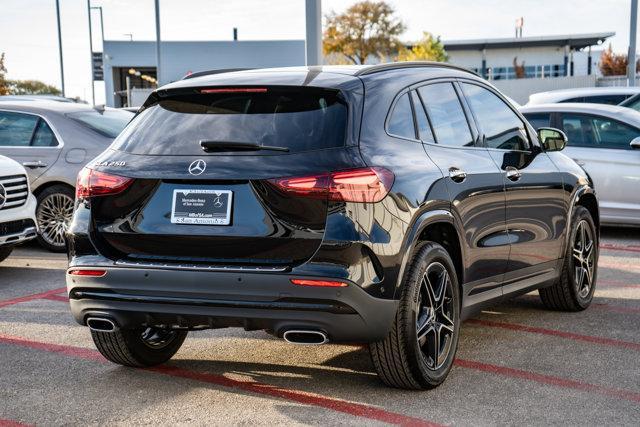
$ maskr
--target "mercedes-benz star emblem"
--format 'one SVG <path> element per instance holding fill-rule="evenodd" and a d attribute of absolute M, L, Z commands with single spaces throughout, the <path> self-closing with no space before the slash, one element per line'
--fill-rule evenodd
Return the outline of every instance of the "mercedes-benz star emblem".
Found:
<path fill-rule="evenodd" d="M 0 208 L 1 210 L 4 206 L 6 202 L 7 194 L 6 196 L 6 191 L 5 187 L 1 184 L 0 185 Z"/>
<path fill-rule="evenodd" d="M 188 169 L 189 173 L 196 176 L 201 174 L 205 171 L 206 167 L 206 163 L 203 159 L 199 159 L 194 161 L 190 164 Z"/>

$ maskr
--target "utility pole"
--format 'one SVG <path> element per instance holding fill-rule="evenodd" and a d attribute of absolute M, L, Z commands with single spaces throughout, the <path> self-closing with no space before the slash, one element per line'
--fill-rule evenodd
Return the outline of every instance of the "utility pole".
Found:
<path fill-rule="evenodd" d="M 161 77 L 161 48 L 160 44 L 161 42 L 160 21 L 160 17 L 159 0 L 155 0 L 155 13 L 156 35 L 156 62 L 157 86 L 160 87 L 163 81 Z"/>
<path fill-rule="evenodd" d="M 56 5 L 57 25 L 58 40 L 59 50 L 60 71 L 61 79 L 61 86 L 62 96 L 65 97 L 65 85 L 64 76 L 63 53 L 62 47 L 61 26 L 59 1 L 59 0 L 55 1 Z"/>
<path fill-rule="evenodd" d="M 636 48 L 637 26 L 638 4 L 638 0 L 631 0 L 630 32 L 630 38 L 628 56 L 628 64 L 627 68 L 628 84 L 630 86 L 635 86 L 636 82 Z"/>
<path fill-rule="evenodd" d="M 89 36 L 90 58 L 91 79 L 92 101 L 92 105 L 96 106 L 95 105 L 95 91 L 93 63 L 93 54 L 92 31 L 91 8 L 90 4 L 91 0 L 87 0 L 87 8 L 88 20 Z"/>

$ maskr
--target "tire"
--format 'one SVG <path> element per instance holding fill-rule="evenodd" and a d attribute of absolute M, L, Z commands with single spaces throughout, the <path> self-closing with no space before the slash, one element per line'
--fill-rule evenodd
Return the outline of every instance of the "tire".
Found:
<path fill-rule="evenodd" d="M 8 258 L 12 252 L 13 250 L 13 246 L 8 246 L 10 247 L 0 247 L 0 262 L 1 262 Z"/>
<path fill-rule="evenodd" d="M 104 357 L 112 362 L 129 367 L 149 367 L 161 364 L 169 360 L 179 349 L 183 343 L 187 335 L 187 331 L 177 330 L 170 331 L 148 328 L 139 329 L 117 330 L 113 332 L 91 331 L 92 338 L 98 350 Z M 149 331 L 151 329 L 151 333 L 171 333 L 171 338 L 159 344 L 151 345 L 143 339 L 143 334 Z"/>
<path fill-rule="evenodd" d="M 460 320 L 460 290 L 453 263 L 447 251 L 439 244 L 432 242 L 424 242 L 416 248 L 403 281 L 398 311 L 393 325 L 388 335 L 384 340 L 370 344 L 369 348 L 373 363 L 380 378 L 388 386 L 405 389 L 430 389 L 442 384 L 452 367 L 458 343 Z M 436 350 L 436 329 L 441 334 L 438 340 L 440 347 Z M 423 282 L 426 276 L 429 280 Z M 430 304 L 435 300 L 437 304 Z M 426 335 L 419 331 L 426 331 Z"/>
<path fill-rule="evenodd" d="M 75 195 L 73 189 L 64 185 L 55 185 L 47 188 L 38 194 L 37 199 L 36 217 L 39 228 L 37 239 L 40 245 L 51 252 L 66 252 L 66 239 L 64 235 L 71 221 L 73 212 Z"/>
<path fill-rule="evenodd" d="M 559 281 L 550 287 L 539 289 L 539 295 L 544 305 L 549 309 L 574 312 L 585 310 L 592 302 L 597 279 L 597 264 L 599 253 L 599 240 L 597 230 L 591 215 L 587 209 L 581 206 L 576 206 L 571 222 L 572 226 L 569 236 L 569 242 L 565 256 Z M 585 245 L 580 242 L 581 236 L 586 236 L 592 243 Z M 585 235 L 581 234 L 584 230 Z"/>

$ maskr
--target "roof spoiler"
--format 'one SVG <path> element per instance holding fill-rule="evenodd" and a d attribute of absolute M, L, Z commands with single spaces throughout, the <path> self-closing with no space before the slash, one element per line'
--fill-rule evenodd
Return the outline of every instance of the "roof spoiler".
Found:
<path fill-rule="evenodd" d="M 217 69 L 201 71 L 188 74 L 183 77 L 182 80 L 185 80 L 198 77 L 233 72 L 251 70 L 255 68 L 227 68 L 225 69 Z"/>

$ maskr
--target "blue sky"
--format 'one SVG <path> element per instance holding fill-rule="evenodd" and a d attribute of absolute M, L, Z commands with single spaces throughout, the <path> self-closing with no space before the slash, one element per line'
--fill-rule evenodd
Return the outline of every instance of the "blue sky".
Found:
<path fill-rule="evenodd" d="M 524 16 L 524 36 L 614 31 L 618 34 L 611 41 L 615 51 L 627 52 L 630 0 L 389 0 L 408 28 L 403 38 L 407 40 L 418 39 L 423 29 L 447 39 L 513 37 L 515 19 Z M 304 0 L 161 0 L 162 38 L 169 40 L 228 40 L 232 38 L 232 27 L 238 27 L 240 40 L 263 39 L 300 39 L 304 37 Z M 5 52 L 9 78 L 36 79 L 60 86 L 54 0 L 0 0 L 0 52 Z M 67 95 L 91 99 L 86 0 L 60 0 L 61 5 L 65 77 Z M 127 32 L 133 34 L 134 40 L 152 40 L 155 36 L 153 9 L 153 0 L 91 0 L 92 6 L 103 6 L 106 39 L 128 40 Z M 323 0 L 323 13 L 333 10 L 340 12 L 356 1 L 352 0 Z M 100 50 L 99 15 L 93 13 L 94 50 Z M 99 82 L 96 86 L 97 101 L 103 100 L 103 87 Z"/>

